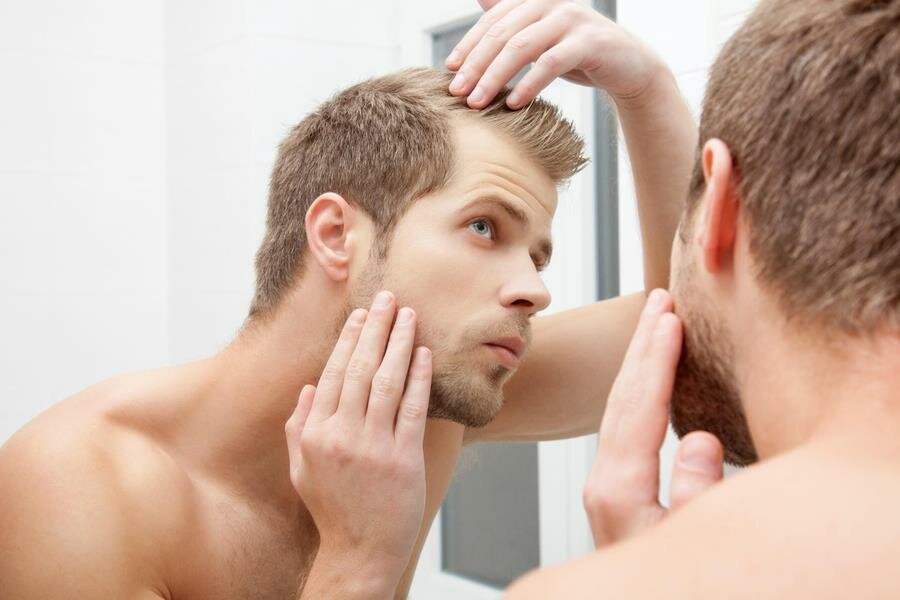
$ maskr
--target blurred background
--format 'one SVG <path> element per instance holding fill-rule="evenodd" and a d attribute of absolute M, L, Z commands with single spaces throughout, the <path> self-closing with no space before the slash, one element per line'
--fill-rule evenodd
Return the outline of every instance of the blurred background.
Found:
<path fill-rule="evenodd" d="M 0 437 L 0 443 L 46 407 L 92 383 L 119 373 L 194 360 L 218 351 L 234 336 L 244 319 L 253 288 L 253 259 L 264 225 L 267 180 L 280 138 L 312 108 L 339 90 L 362 79 L 414 65 L 438 64 L 481 12 L 475 0 L 337 0 L 318 2 L 307 0 L 0 0 Z M 581 489 L 594 452 L 593 436 L 560 442 L 476 446 L 463 456 L 459 473 L 426 546 L 413 589 L 413 598 L 488 599 L 523 571 L 590 551 L 590 535 L 581 508 Z M 554 298 L 549 313 L 642 288 L 640 244 L 629 165 L 615 121 L 602 94 L 559 81 L 544 96 L 560 105 L 588 142 L 592 163 L 563 193 L 554 229 L 555 258 L 545 277 Z M 698 117 L 707 68 L 721 44 L 753 8 L 754 0 L 584 0 L 648 42 L 670 65 Z M 672 440 L 663 449 L 664 464 L 671 464 Z"/>

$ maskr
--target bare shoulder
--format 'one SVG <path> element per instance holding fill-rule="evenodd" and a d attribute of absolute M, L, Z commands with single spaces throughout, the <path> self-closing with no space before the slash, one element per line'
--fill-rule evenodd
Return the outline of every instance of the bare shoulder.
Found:
<path fill-rule="evenodd" d="M 150 438 L 109 418 L 105 394 L 113 393 L 122 382 L 110 382 L 73 398 L 44 413 L 13 436 L 0 449 L 0 525 L 0 576 L 6 590 L 18 598 L 78 597 L 107 598 L 142 598 L 167 597 L 162 575 L 166 567 L 160 548 L 170 547 L 171 523 L 176 520 L 184 483 L 176 465 Z"/>
<path fill-rule="evenodd" d="M 507 597 L 516 600 L 551 597 L 580 598 L 759 598 L 763 597 L 868 598 L 900 598 L 900 582 L 896 577 L 896 557 L 900 552 L 900 517 L 895 508 L 900 502 L 900 470 L 854 464 L 837 459 L 826 461 L 820 456 L 798 454 L 763 463 L 720 484 L 645 534 L 571 562 L 528 574 L 510 589 Z"/>

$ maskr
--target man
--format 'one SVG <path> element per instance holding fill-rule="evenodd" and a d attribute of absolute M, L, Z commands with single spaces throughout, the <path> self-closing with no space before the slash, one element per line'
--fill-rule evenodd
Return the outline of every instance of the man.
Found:
<path fill-rule="evenodd" d="M 896 566 L 900 548 L 900 295 L 900 1 L 796 2 L 769 0 L 762 3 L 727 44 L 712 68 L 701 123 L 701 151 L 672 259 L 673 302 L 662 292 L 649 302 L 604 418 L 597 463 L 584 495 L 598 546 L 620 541 L 588 557 L 526 576 L 507 593 L 510 599 L 567 598 L 900 598 Z M 729 461 L 755 465 L 711 489 L 665 518 L 655 502 L 657 466 L 652 457 L 658 448 L 670 397 L 673 424 L 679 433 L 704 428 L 722 440 Z M 624 486 L 631 490 L 629 501 L 611 495 Z M 682 321 L 685 344 L 679 360 Z"/>
<path fill-rule="evenodd" d="M 445 493 L 464 439 L 544 439 L 583 434 L 594 429 L 640 310 L 642 294 L 534 321 L 534 346 L 523 361 L 532 316 L 550 303 L 538 272 L 550 257 L 549 231 L 556 204 L 556 185 L 582 166 L 580 140 L 549 104 L 530 100 L 552 78 L 563 75 L 608 90 L 617 103 L 635 170 L 645 236 L 646 272 L 651 285 L 667 284 L 668 251 L 679 213 L 670 203 L 671 190 L 685 188 L 696 132 L 670 73 L 646 48 L 598 14 L 575 3 L 529 1 L 494 5 L 465 42 L 474 61 L 480 52 L 526 48 L 538 54 L 507 52 L 503 68 L 515 70 L 537 57 L 535 68 L 511 95 L 485 101 L 495 92 L 487 72 L 478 98 L 479 65 L 457 65 L 464 81 L 447 94 L 450 78 L 423 69 L 384 77 L 347 89 L 302 122 L 283 143 L 272 175 L 266 235 L 257 259 L 258 283 L 248 324 L 232 345 L 210 359 L 159 371 L 125 376 L 96 385 L 50 409 L 15 435 L 0 451 L 0 575 L 4 596 L 16 598 L 293 598 L 309 579 L 304 598 L 336 597 L 351 575 L 365 577 L 366 588 L 347 587 L 346 595 L 392 591 L 405 596 L 424 537 Z M 309 415 L 318 424 L 331 412 L 373 425 L 350 444 L 306 443 L 353 467 L 362 447 L 370 470 L 315 470 L 312 458 L 291 471 L 283 430 L 301 389 L 308 407 L 314 384 L 331 405 Z M 383 360 L 346 360 L 347 394 L 334 397 L 335 366 L 324 367 L 344 318 L 381 288 L 390 289 L 347 334 L 367 343 L 385 337 L 400 306 L 409 305 L 397 318 L 398 344 Z M 413 355 L 413 330 L 431 352 L 421 351 L 404 400 L 400 384 L 378 365 L 396 366 Z M 539 47 L 511 44 L 509 35 L 485 35 L 486 25 L 515 18 L 511 33 L 537 27 Z M 383 488 L 395 483 L 423 486 L 427 477 L 427 497 L 406 504 L 384 503 Z M 415 513 L 415 523 L 352 518 L 370 500 L 391 514 Z M 424 460 L 400 465 L 408 449 L 424 444 Z M 331 489 L 345 489 L 339 502 L 316 502 Z M 424 425 L 424 404 L 431 386 L 430 420 Z M 336 481 L 346 472 L 361 473 L 360 480 Z M 313 442 L 335 439 L 321 427 Z M 391 546 L 390 533 L 413 537 Z"/>

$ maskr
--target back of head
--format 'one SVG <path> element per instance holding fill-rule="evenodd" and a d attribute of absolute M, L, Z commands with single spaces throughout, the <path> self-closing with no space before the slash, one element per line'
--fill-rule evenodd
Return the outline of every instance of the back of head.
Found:
<path fill-rule="evenodd" d="M 700 143 L 715 137 L 724 141 L 732 152 L 742 213 L 747 218 L 750 248 L 760 281 L 772 291 L 788 317 L 849 334 L 866 333 L 885 327 L 900 332 L 900 0 L 764 0 L 730 40 L 712 67 L 701 120 Z M 697 205 L 705 181 L 699 159 L 692 180 L 688 214 Z"/>
<path fill-rule="evenodd" d="M 302 270 L 305 241 L 305 215 L 312 202 L 322 193 L 335 192 L 370 216 L 380 235 L 385 237 L 413 200 L 445 186 L 452 173 L 455 155 L 452 133 L 453 119 L 474 119 L 506 136 L 558 183 L 570 177 L 584 165 L 582 140 L 554 106 L 539 99 L 515 112 L 504 104 L 509 90 L 504 90 L 487 107 L 479 111 L 468 109 L 465 98 L 451 96 L 448 91 L 452 73 L 421 67 L 367 80 L 338 93 L 301 121 L 282 142 L 271 177 L 266 232 L 256 260 L 257 284 L 250 316 L 269 315 Z"/>

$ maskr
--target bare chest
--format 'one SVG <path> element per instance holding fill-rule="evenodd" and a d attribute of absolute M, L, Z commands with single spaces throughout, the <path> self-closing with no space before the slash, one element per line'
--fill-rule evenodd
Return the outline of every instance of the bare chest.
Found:
<path fill-rule="evenodd" d="M 182 593 L 176 595 L 173 600 L 294 600 L 309 570 L 317 548 L 318 540 L 315 531 L 306 531 L 297 523 L 269 519 L 253 514 L 245 507 L 219 506 L 215 514 L 206 517 L 204 526 L 190 543 L 192 558 L 185 563 L 186 570 L 182 574 Z"/>

